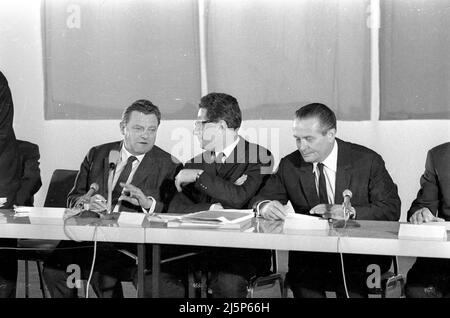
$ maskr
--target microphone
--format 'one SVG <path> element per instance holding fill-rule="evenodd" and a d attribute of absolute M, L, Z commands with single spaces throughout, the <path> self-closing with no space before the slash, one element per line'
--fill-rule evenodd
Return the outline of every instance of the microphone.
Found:
<path fill-rule="evenodd" d="M 352 197 L 352 193 L 349 189 L 345 189 L 343 192 L 344 203 L 343 204 L 344 209 L 344 213 L 348 213 L 351 207 L 351 203 L 350 200 Z"/>
<path fill-rule="evenodd" d="M 99 185 L 95 182 L 91 184 L 89 190 L 85 195 L 85 198 L 90 198 L 93 194 L 99 190 Z"/>
<path fill-rule="evenodd" d="M 118 162 L 120 156 L 119 151 L 115 150 L 111 150 L 109 154 L 109 158 L 108 163 L 109 161 L 109 169 L 111 170 L 115 170 L 117 162 Z"/>
<path fill-rule="evenodd" d="M 112 212 L 111 210 L 112 200 L 113 182 L 116 166 L 120 156 L 119 151 L 115 150 L 111 150 L 109 154 L 109 171 L 107 189 L 107 212 L 108 214 Z"/>
<path fill-rule="evenodd" d="M 74 205 L 82 208 L 83 208 L 84 203 L 87 203 L 89 199 L 93 194 L 99 190 L 99 185 L 95 182 L 91 184 L 89 189 L 87 193 L 78 198 L 77 203 Z"/>

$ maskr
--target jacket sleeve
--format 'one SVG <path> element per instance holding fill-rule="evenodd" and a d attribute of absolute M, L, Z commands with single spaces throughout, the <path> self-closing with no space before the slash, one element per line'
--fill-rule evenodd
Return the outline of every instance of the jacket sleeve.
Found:
<path fill-rule="evenodd" d="M 71 190 L 68 195 L 67 202 L 67 207 L 73 208 L 78 198 L 83 195 L 87 193 L 89 187 L 88 182 L 89 177 L 90 169 L 92 165 L 95 152 L 95 148 L 92 148 L 88 153 L 84 159 L 81 165 L 78 173 L 75 180 L 74 186 Z"/>
<path fill-rule="evenodd" d="M 425 207 L 427 208 L 436 216 L 438 211 L 439 203 L 439 194 L 440 190 L 439 188 L 437 176 L 434 166 L 432 152 L 428 151 L 425 166 L 425 170 L 423 174 L 420 179 L 420 185 L 421 187 L 407 214 L 407 220 L 418 210 Z"/>
<path fill-rule="evenodd" d="M 379 220 L 398 221 L 400 217 L 400 210 L 401 202 L 398 194 L 397 187 L 386 169 L 384 162 L 380 155 L 375 155 L 372 160 L 368 187 L 368 198 L 369 204 L 361 205 L 354 204 L 353 206 L 356 211 L 356 218 L 364 220 Z"/>
<path fill-rule="evenodd" d="M 24 146 L 24 152 L 22 158 L 22 166 L 23 172 L 21 178 L 20 187 L 17 194 L 17 201 L 16 199 L 18 205 L 33 205 L 33 197 L 38 191 L 42 185 L 39 164 L 40 155 L 38 146 L 30 143 Z M 19 145 L 20 153 L 22 150 L 20 144 Z"/>
<path fill-rule="evenodd" d="M 168 212 L 170 203 L 174 197 L 177 192 L 174 181 L 177 174 L 182 168 L 182 163 L 171 163 L 170 168 L 165 176 L 164 180 L 162 182 L 159 189 L 155 189 L 153 193 L 159 193 L 159 195 L 153 197 L 159 197 L 159 200 L 156 200 L 156 205 L 154 211 L 156 213 L 163 213 Z"/>
<path fill-rule="evenodd" d="M 253 199 L 251 200 L 250 205 L 255 209 L 259 202 L 266 200 L 276 200 L 285 205 L 289 200 L 285 185 L 284 180 L 283 174 L 285 169 L 285 160 L 282 159 L 276 172 L 272 174 L 265 184 Z"/>
<path fill-rule="evenodd" d="M 202 191 L 215 200 L 213 201 L 220 203 L 225 207 L 240 209 L 246 207 L 247 204 L 260 188 L 264 180 L 268 175 L 264 174 L 264 170 L 262 170 L 263 165 L 259 163 L 250 164 L 243 174 L 247 175 L 247 180 L 241 185 L 235 185 L 231 180 L 225 180 L 219 176 L 211 174 L 205 171 L 198 179 L 195 183 L 195 187 L 198 191 Z"/>

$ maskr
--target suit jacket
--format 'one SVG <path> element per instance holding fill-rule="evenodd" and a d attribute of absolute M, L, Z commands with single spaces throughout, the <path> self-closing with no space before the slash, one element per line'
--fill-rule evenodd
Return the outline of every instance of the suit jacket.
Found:
<path fill-rule="evenodd" d="M 193 158 L 185 164 L 185 169 L 203 169 L 204 171 L 196 182 L 183 187 L 183 191 L 176 194 L 170 205 L 169 212 L 188 213 L 204 210 L 208 210 L 213 203 L 221 203 L 224 208 L 246 209 L 250 200 L 264 184 L 272 172 L 273 168 L 273 156 L 268 150 L 258 145 L 250 143 L 241 137 L 237 146 L 223 164 L 212 163 L 210 152 L 205 152 Z M 256 250 L 229 248 L 204 248 L 210 252 L 203 256 L 214 267 L 224 268 L 228 271 L 234 271 L 247 278 L 256 275 L 264 275 L 270 270 L 271 262 L 271 255 L 269 250 Z M 247 175 L 247 180 L 240 186 L 233 183 L 244 174 Z"/>
<path fill-rule="evenodd" d="M 27 141 L 17 140 L 20 157 L 21 176 L 20 177 L 20 187 L 17 193 L 17 197 L 16 202 L 19 205 L 32 206 L 34 201 L 34 196 L 38 191 L 42 185 L 39 164 L 40 154 L 38 145 Z"/>
<path fill-rule="evenodd" d="M 421 187 L 407 214 L 408 220 L 418 209 L 425 207 L 429 209 L 433 214 L 445 219 L 446 221 L 450 221 L 450 142 L 435 147 L 428 151 L 425 166 L 425 171 L 421 177 L 420 181 Z"/>
<path fill-rule="evenodd" d="M 0 73 L 0 198 L 6 197 L 7 201 L 3 208 L 11 208 L 16 202 L 16 193 L 19 187 L 20 182 L 19 180 L 20 176 L 19 155 L 15 134 L 13 128 L 13 117 L 14 113 L 12 97 L 7 80 L 1 71 Z"/>
<path fill-rule="evenodd" d="M 170 205 L 169 212 L 188 213 L 205 210 L 208 210 L 213 203 L 221 203 L 224 208 L 242 209 L 247 207 L 250 200 L 262 186 L 271 174 L 273 167 L 273 157 L 270 151 L 258 145 L 251 143 L 240 137 L 240 140 L 234 150 L 226 159 L 225 163 L 219 164 L 212 162 L 210 152 L 205 152 L 193 158 L 186 163 L 184 169 L 202 169 L 204 171 L 195 183 L 189 184 L 183 187 L 183 191 L 176 194 Z M 245 183 L 241 185 L 235 185 L 234 182 L 244 174 L 248 176 Z"/>
<path fill-rule="evenodd" d="M 384 220 L 397 221 L 400 216 L 400 199 L 398 195 L 397 188 L 385 167 L 383 159 L 375 152 L 365 147 L 337 139 L 338 153 L 335 192 L 335 204 L 343 204 L 343 190 L 348 189 L 352 191 L 352 197 L 351 202 L 357 213 L 357 219 L 366 220 Z M 319 200 L 316 189 L 312 163 L 308 163 L 304 161 L 299 151 L 295 151 L 281 159 L 278 170 L 268 181 L 257 197 L 252 200 L 253 206 L 263 200 L 277 200 L 284 204 L 290 200 L 296 213 L 309 214 L 310 209 L 319 204 Z"/>
<path fill-rule="evenodd" d="M 351 202 L 357 213 L 356 219 L 369 220 L 386 220 L 397 221 L 400 216 L 400 199 L 397 192 L 397 188 L 386 169 L 383 160 L 380 155 L 365 147 L 337 139 L 338 147 L 338 152 L 335 191 L 335 204 L 341 204 L 343 200 L 342 192 L 346 189 L 352 190 Z M 299 151 L 295 151 L 281 159 L 277 172 L 268 181 L 257 197 L 252 200 L 254 208 L 261 200 L 278 200 L 285 205 L 289 199 L 296 213 L 309 214 L 310 209 L 319 204 L 313 171 L 313 164 L 304 161 Z M 298 269 L 301 275 L 308 275 L 308 268 L 337 268 L 336 256 L 325 253 L 297 252 L 289 251 L 289 271 L 293 276 Z M 369 255 L 349 255 L 344 256 L 347 269 L 365 272 L 367 264 L 379 263 L 383 271 L 388 269 L 391 261 L 390 257 L 379 256 L 374 258 Z M 304 272 L 299 268 L 307 268 Z"/>
<path fill-rule="evenodd" d="M 152 196 L 156 201 L 155 213 L 166 212 L 168 204 L 176 190 L 174 183 L 174 178 L 178 170 L 182 165 L 168 153 L 155 145 L 144 157 L 137 169 L 130 183 L 139 188 L 147 196 Z M 80 196 L 84 194 L 88 191 L 91 184 L 95 182 L 99 185 L 98 193 L 107 199 L 109 164 L 109 151 L 114 150 L 120 151 L 122 142 L 117 142 L 109 143 L 94 147 L 88 152 L 81 165 L 73 187 L 68 196 L 68 206 L 72 207 Z M 122 211 L 137 212 L 142 212 L 141 207 L 133 205 L 123 200 L 122 205 Z"/>

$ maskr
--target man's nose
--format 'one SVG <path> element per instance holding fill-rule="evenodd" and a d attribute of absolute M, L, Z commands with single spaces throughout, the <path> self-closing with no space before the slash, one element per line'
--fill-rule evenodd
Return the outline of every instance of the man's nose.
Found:
<path fill-rule="evenodd" d="M 298 141 L 300 151 L 304 151 L 307 147 L 306 142 L 301 140 L 300 141 L 299 143 Z"/>

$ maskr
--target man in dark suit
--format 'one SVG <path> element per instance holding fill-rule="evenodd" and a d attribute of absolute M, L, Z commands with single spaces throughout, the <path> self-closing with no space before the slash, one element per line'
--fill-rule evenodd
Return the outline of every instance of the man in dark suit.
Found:
<path fill-rule="evenodd" d="M 33 206 L 34 200 L 34 196 L 39 190 L 42 185 L 39 164 L 40 154 L 38 145 L 27 141 L 17 140 L 20 157 L 21 176 L 20 181 L 20 187 L 17 194 L 16 204 L 20 206 Z"/>
<path fill-rule="evenodd" d="M 14 107 L 11 92 L 6 77 L 0 71 L 0 208 L 11 209 L 16 202 L 16 197 L 17 191 L 20 185 L 20 174 L 19 155 L 13 125 Z M 0 250 L 0 298 L 10 297 L 14 299 L 16 292 L 17 268 L 17 258 L 15 250 Z M 17 239 L 0 239 L 0 246 L 5 247 L 15 247 L 17 243 Z"/>
<path fill-rule="evenodd" d="M 124 211 L 142 213 L 165 212 L 171 198 L 176 191 L 174 185 L 174 179 L 177 169 L 182 167 L 175 158 L 160 148 L 154 145 L 156 138 L 161 116 L 159 109 L 148 100 L 137 100 L 123 112 L 120 128 L 124 140 L 98 146 L 91 149 L 82 163 L 73 188 L 68 196 L 68 207 L 74 207 L 81 204 L 87 210 L 101 213 L 109 209 L 107 200 L 110 159 L 114 157 L 115 169 L 112 185 L 112 200 L 111 211 L 116 212 Z M 120 243 L 98 243 L 95 273 L 93 277 L 93 286 L 98 296 L 103 297 L 122 297 L 121 280 L 131 280 L 135 273 L 135 260 L 120 252 L 119 248 L 135 252 L 135 245 Z M 71 251 L 56 250 L 45 264 L 44 275 L 52 297 L 76 297 L 77 292 L 76 288 L 69 288 L 66 282 L 68 275 L 66 271 L 68 264 L 79 264 L 83 276 L 87 278 L 92 260 L 92 253 L 90 249 L 69 250 Z M 168 274 L 161 279 L 173 282 L 174 288 L 166 294 L 165 284 L 162 285 L 162 295 L 184 297 L 184 288 L 178 277 Z M 89 198 L 84 197 L 93 183 L 97 183 L 99 187 L 97 193 Z M 79 246 L 84 244 L 74 244 Z"/>
<path fill-rule="evenodd" d="M 287 211 L 285 204 L 290 201 L 296 213 L 321 215 L 328 218 L 343 219 L 347 217 L 343 208 L 343 191 L 349 189 L 352 193 L 352 208 L 347 210 L 354 220 L 398 220 L 400 215 L 400 201 L 396 187 L 385 167 L 384 162 L 380 155 L 369 149 L 359 145 L 336 139 L 336 118 L 334 112 L 325 105 L 316 103 L 307 105 L 296 111 L 293 130 L 298 149 L 282 159 L 277 171 L 268 181 L 257 197 L 252 202 L 258 214 L 265 219 L 285 219 Z M 287 278 L 295 297 L 325 297 L 325 291 L 336 291 L 338 296 L 343 295 L 344 289 L 339 255 L 331 253 L 305 252 L 290 251 L 289 256 L 289 270 Z M 350 297 L 362 297 L 367 295 L 366 281 L 368 273 L 365 272 L 369 264 L 379 264 L 381 273 L 389 269 L 391 262 L 391 257 L 366 256 L 349 254 L 344 256 L 346 280 Z"/>
<path fill-rule="evenodd" d="M 420 224 L 428 222 L 435 222 L 450 221 L 450 142 L 435 147 L 428 151 L 425 166 L 425 170 L 420 180 L 421 187 L 407 214 L 408 221 L 415 224 Z M 444 297 L 446 298 L 450 296 L 450 260 L 446 259 L 430 258 L 425 258 L 419 257 L 407 274 L 406 297 Z"/>
<path fill-rule="evenodd" d="M 211 93 L 201 98 L 197 119 L 195 123 L 194 132 L 205 152 L 189 160 L 178 174 L 175 182 L 179 192 L 175 196 L 170 206 L 170 211 L 183 213 L 214 209 L 240 209 L 247 208 L 250 200 L 258 191 L 272 171 L 273 157 L 267 149 L 247 141 L 238 134 L 242 119 L 241 112 L 237 100 L 232 96 L 221 93 Z M 210 285 L 213 297 L 246 297 L 248 280 L 253 276 L 268 272 L 270 266 L 270 251 L 223 248 L 205 248 L 201 262 L 212 274 Z"/>

